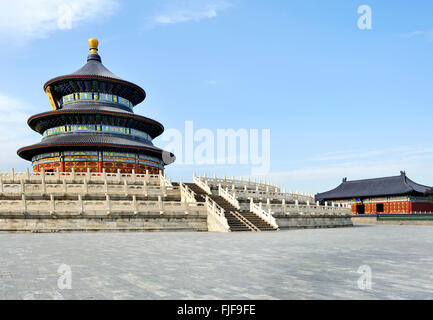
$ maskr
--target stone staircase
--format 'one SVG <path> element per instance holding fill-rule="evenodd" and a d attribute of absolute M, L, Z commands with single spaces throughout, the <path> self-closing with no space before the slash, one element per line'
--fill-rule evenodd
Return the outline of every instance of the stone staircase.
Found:
<path fill-rule="evenodd" d="M 239 211 L 239 214 L 256 226 L 260 231 L 276 231 L 276 229 L 267 222 L 258 216 L 254 213 L 246 211 Z"/>
<path fill-rule="evenodd" d="M 240 218 L 237 213 L 237 209 L 234 207 L 222 197 L 217 195 L 208 195 L 211 199 L 215 201 L 218 205 L 224 209 L 225 215 L 231 231 L 257 231 L 249 224 L 245 220 Z"/>
<path fill-rule="evenodd" d="M 186 183 L 187 186 L 195 193 L 195 197 L 197 201 L 201 202 L 205 200 L 206 195 L 217 203 L 220 207 L 224 209 L 225 215 L 231 231 L 275 231 L 277 230 L 264 220 L 252 212 L 240 211 L 232 205 L 226 200 L 222 197 L 217 195 L 212 194 L 208 194 L 200 187 L 194 183 Z"/>

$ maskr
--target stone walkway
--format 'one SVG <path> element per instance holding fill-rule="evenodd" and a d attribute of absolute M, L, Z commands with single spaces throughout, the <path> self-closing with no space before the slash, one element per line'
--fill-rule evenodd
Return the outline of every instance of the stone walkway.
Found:
<path fill-rule="evenodd" d="M 428 226 L 359 226 L 352 228 L 296 230 L 275 232 L 249 233 L 80 233 L 58 234 L 0 234 L 0 299 L 433 299 L 433 228 Z M 360 289 L 357 281 L 362 276 L 357 270 L 362 266 L 372 271 L 371 289 Z M 67 288 L 70 280 L 71 289 Z"/>

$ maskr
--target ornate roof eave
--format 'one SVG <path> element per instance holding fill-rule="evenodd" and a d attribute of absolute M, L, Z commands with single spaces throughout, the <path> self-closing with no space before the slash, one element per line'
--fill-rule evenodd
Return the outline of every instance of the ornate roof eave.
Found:
<path fill-rule="evenodd" d="M 426 190 L 431 187 L 416 183 L 408 178 L 403 170 L 399 176 L 395 176 L 348 181 L 345 177 L 342 183 L 335 188 L 325 192 L 316 194 L 315 198 L 320 201 L 325 200 L 347 199 L 354 198 L 384 197 L 388 196 L 415 195 L 424 195 Z"/>
<path fill-rule="evenodd" d="M 155 156 L 159 159 L 163 160 L 166 165 L 173 163 L 176 159 L 174 153 L 169 153 L 170 155 L 169 160 L 162 156 L 165 151 L 161 149 L 153 147 L 134 146 L 130 146 L 115 144 L 95 144 L 90 143 L 86 144 L 80 144 L 80 147 L 88 149 L 103 147 L 105 151 L 109 148 L 120 150 L 135 151 L 141 152 L 151 156 Z M 17 152 L 18 156 L 26 160 L 31 161 L 33 156 L 47 151 L 47 152 L 60 149 L 63 150 L 71 148 L 71 149 L 76 150 L 77 146 L 76 144 L 44 144 L 40 143 L 40 144 L 20 148 Z"/>
<path fill-rule="evenodd" d="M 131 119 L 148 124 L 154 127 L 154 132 L 147 132 L 153 139 L 158 136 L 164 132 L 164 126 L 160 123 L 152 119 L 132 113 L 122 112 L 118 112 L 99 110 L 64 110 L 60 109 L 60 110 L 51 111 L 37 114 L 30 117 L 27 122 L 30 127 L 35 131 L 41 134 L 43 133 L 43 130 L 38 130 L 37 127 L 38 122 L 51 117 L 59 117 L 63 115 L 68 115 L 75 114 L 79 116 L 87 114 L 100 114 L 123 118 L 127 118 Z"/>
<path fill-rule="evenodd" d="M 137 85 L 131 82 L 125 80 L 102 76 L 100 75 L 62 75 L 64 76 L 59 76 L 51 79 L 45 83 L 43 87 L 44 91 L 46 91 L 48 86 L 52 86 L 68 80 L 103 80 L 115 83 L 119 83 L 132 88 L 138 93 L 139 99 L 131 101 L 134 106 L 142 102 L 146 97 L 146 93 L 144 89 Z M 57 100 L 61 98 L 61 94 L 56 92 L 52 92 L 56 95 Z"/>

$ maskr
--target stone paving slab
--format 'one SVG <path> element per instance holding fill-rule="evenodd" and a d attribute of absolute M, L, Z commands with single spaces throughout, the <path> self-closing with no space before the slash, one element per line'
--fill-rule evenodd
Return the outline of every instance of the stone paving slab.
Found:
<path fill-rule="evenodd" d="M 433 299 L 433 228 L 428 226 L 379 226 L 375 225 L 349 228 L 292 230 L 276 232 L 244 233 L 69 233 L 43 234 L 0 234 L 0 299 L 270 299 Z M 358 267 L 368 265 L 372 271 L 372 289 L 362 290 L 358 287 Z M 62 289 L 58 287 L 59 266 L 64 264 L 71 268 L 71 289 Z"/>

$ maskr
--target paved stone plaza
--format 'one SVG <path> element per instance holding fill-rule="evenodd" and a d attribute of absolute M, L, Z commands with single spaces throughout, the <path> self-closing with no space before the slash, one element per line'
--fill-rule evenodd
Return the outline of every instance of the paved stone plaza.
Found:
<path fill-rule="evenodd" d="M 0 234 L 0 299 L 339 299 L 433 299 L 433 228 L 428 226 L 358 226 L 352 228 L 295 230 L 275 232 L 247 233 L 69 233 L 47 234 Z M 366 264 L 372 269 L 372 289 L 360 290 L 357 283 L 360 275 L 357 268 Z M 58 270 L 63 263 L 71 268 L 71 289 L 59 289 L 58 280 L 61 275 Z"/>

